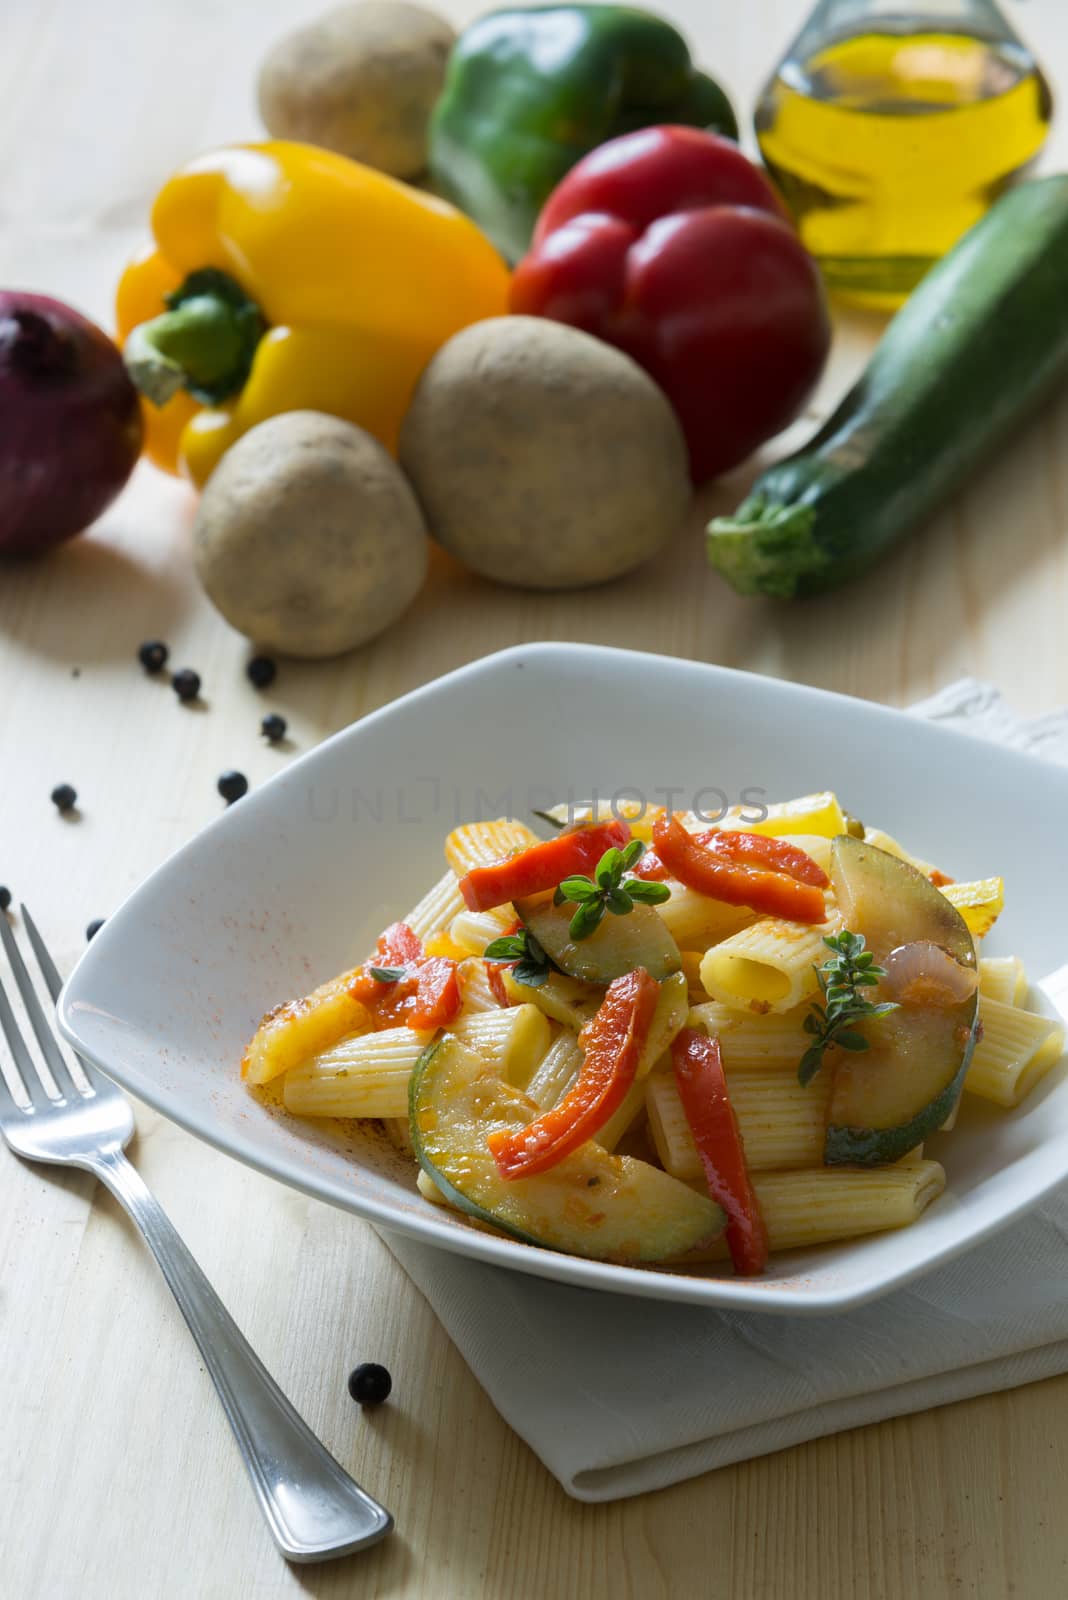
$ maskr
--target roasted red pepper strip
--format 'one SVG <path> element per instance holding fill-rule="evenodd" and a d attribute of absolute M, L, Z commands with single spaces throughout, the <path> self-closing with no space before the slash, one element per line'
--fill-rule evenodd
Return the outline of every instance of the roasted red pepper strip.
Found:
<path fill-rule="evenodd" d="M 612 982 L 598 1011 L 583 1032 L 584 1062 L 577 1081 L 559 1104 L 520 1130 L 496 1130 L 487 1141 L 502 1177 L 515 1180 L 549 1170 L 597 1133 L 620 1106 L 633 1082 L 657 1004 L 660 985 L 641 967 Z"/>
<path fill-rule="evenodd" d="M 374 960 L 365 964 L 349 986 L 349 993 L 369 1008 L 376 1029 L 404 1024 L 415 1030 L 431 1030 L 450 1024 L 460 1012 L 462 1001 L 455 960 L 443 957 L 426 958 L 420 939 L 406 923 L 394 923 L 378 937 Z M 372 976 L 371 967 L 404 970 L 400 978 L 384 982 Z"/>
<path fill-rule="evenodd" d="M 676 816 L 665 813 L 654 822 L 653 842 L 657 855 L 673 876 L 695 891 L 730 904 L 746 906 L 755 911 L 804 923 L 819 923 L 826 919 L 826 910 L 822 892 L 813 886 L 800 883 L 785 874 L 732 863 L 721 858 L 686 831 Z"/>
<path fill-rule="evenodd" d="M 703 1167 L 710 1194 L 727 1215 L 726 1238 L 736 1273 L 747 1276 L 760 1274 L 767 1264 L 768 1248 L 766 1229 L 746 1165 L 743 1143 L 729 1098 L 718 1040 L 688 1027 L 677 1035 L 671 1046 L 673 1068 L 680 1098 Z"/>
<path fill-rule="evenodd" d="M 786 874 L 799 882 L 822 889 L 828 886 L 829 880 L 822 868 L 808 853 L 780 838 L 732 830 L 714 831 L 697 837 L 700 842 L 707 845 L 726 860 L 745 865 L 757 865 Z"/>
<path fill-rule="evenodd" d="M 474 911 L 484 911 L 555 887 L 566 877 L 578 874 L 591 875 L 603 853 L 612 847 L 621 848 L 630 840 L 630 826 L 624 821 L 614 819 L 608 822 L 580 826 L 485 867 L 474 868 L 461 879 L 459 886 L 467 906 Z"/>

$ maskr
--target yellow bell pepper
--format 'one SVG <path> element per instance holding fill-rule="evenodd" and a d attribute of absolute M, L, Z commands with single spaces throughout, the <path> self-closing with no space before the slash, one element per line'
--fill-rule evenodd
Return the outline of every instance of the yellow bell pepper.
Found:
<path fill-rule="evenodd" d="M 181 169 L 158 194 L 150 219 L 156 246 L 129 264 L 117 289 L 117 324 L 130 372 L 145 396 L 146 452 L 157 465 L 203 484 L 229 446 L 255 424 L 286 410 L 309 409 L 331 413 L 365 428 L 392 451 L 415 384 L 434 352 L 461 327 L 507 312 L 509 270 L 471 220 L 442 201 L 329 151 L 277 141 L 221 148 Z"/>

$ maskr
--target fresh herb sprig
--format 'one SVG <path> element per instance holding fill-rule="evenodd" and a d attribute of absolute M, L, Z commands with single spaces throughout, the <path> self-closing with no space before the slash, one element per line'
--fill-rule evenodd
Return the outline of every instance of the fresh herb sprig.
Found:
<path fill-rule="evenodd" d="M 659 904 L 670 898 L 670 890 L 665 883 L 623 877 L 636 865 L 646 847 L 640 840 L 633 840 L 622 850 L 614 847 L 605 852 L 598 863 L 592 879 L 584 875 L 574 875 L 562 880 L 553 898 L 556 904 L 575 903 L 577 908 L 569 924 L 570 937 L 577 942 L 587 938 L 597 929 L 607 912 L 620 916 L 628 914 L 636 904 Z"/>
<path fill-rule="evenodd" d="M 531 987 L 541 987 L 555 968 L 545 951 L 529 929 L 522 927 L 514 934 L 501 937 L 492 941 L 483 952 L 484 959 L 505 964 L 513 964 L 513 975 L 516 982 Z"/>
<path fill-rule="evenodd" d="M 375 981 L 385 984 L 394 983 L 408 975 L 404 967 L 388 967 L 370 966 L 368 970 L 369 974 Z"/>
<path fill-rule="evenodd" d="M 895 1002 L 872 1003 L 859 991 L 874 986 L 887 974 L 875 961 L 873 953 L 866 950 L 864 936 L 845 929 L 838 935 L 825 937 L 823 942 L 832 953 L 816 970 L 823 1003 L 814 1001 L 804 1023 L 805 1032 L 815 1036 L 813 1044 L 805 1051 L 798 1068 L 798 1077 L 802 1086 L 807 1086 L 823 1065 L 824 1051 L 832 1044 L 851 1052 L 862 1052 L 870 1049 L 870 1041 L 850 1025 L 862 1018 L 882 1016 L 898 1008 Z"/>

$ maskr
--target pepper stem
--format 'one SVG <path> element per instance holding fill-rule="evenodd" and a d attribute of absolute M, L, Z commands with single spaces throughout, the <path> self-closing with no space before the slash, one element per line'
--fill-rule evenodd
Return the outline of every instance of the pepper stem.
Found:
<path fill-rule="evenodd" d="M 234 279 L 218 269 L 203 269 L 190 274 L 180 288 L 165 298 L 169 310 L 133 329 L 126 342 L 123 358 L 133 383 L 155 406 L 162 406 L 183 388 L 203 404 L 214 404 L 241 390 L 249 375 L 255 351 L 267 327 L 261 311 Z"/>
<path fill-rule="evenodd" d="M 814 536 L 816 514 L 813 507 L 764 501 L 759 495 L 745 502 L 733 517 L 717 517 L 707 526 L 706 547 L 709 561 L 740 594 L 765 594 L 777 598 L 792 598 L 803 588 L 805 580 L 827 565 L 828 557 Z"/>

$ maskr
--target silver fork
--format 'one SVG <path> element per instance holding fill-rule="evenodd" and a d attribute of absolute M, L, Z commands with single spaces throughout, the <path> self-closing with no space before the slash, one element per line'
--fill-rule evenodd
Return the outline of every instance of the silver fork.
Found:
<path fill-rule="evenodd" d="M 7 1041 L 27 1102 L 21 1106 L 0 1074 L 0 1131 L 13 1151 L 29 1160 L 84 1168 L 93 1173 L 126 1209 L 153 1251 L 211 1374 L 271 1533 L 285 1557 L 296 1562 L 313 1562 L 357 1551 L 383 1538 L 393 1526 L 390 1514 L 355 1483 L 308 1428 L 243 1337 L 160 1206 L 123 1152 L 135 1129 L 132 1107 L 121 1091 L 79 1056 L 88 1086 L 84 1092 L 75 1082 L 48 1022 L 6 915 L 0 913 L 0 936 L 57 1097 L 47 1092 L 0 982 L 0 1028 Z M 56 1000 L 62 981 L 33 921 L 23 905 L 22 918 L 49 993 Z"/>

